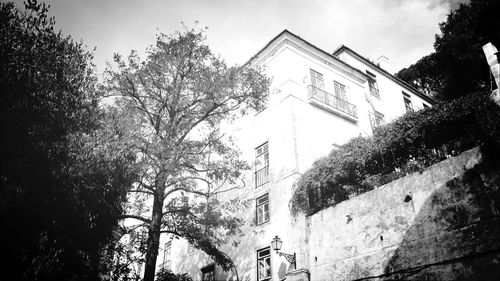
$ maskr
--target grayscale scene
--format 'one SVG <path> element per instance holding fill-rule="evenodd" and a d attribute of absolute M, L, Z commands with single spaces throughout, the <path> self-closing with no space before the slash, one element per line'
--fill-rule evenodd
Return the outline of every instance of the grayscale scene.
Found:
<path fill-rule="evenodd" d="M 500 280 L 500 0 L 185 0 L 1 0 L 0 5 L 0 102 L 1 106 L 0 281 L 263 281 Z"/>

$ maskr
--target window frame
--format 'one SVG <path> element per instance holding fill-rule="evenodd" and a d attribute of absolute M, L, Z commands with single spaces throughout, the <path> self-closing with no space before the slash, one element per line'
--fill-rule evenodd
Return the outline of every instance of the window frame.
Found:
<path fill-rule="evenodd" d="M 366 75 L 367 73 L 368 79 L 369 91 L 370 95 L 378 99 L 380 99 L 380 93 L 378 88 L 378 84 L 376 79 L 376 75 L 366 70 Z"/>
<path fill-rule="evenodd" d="M 165 268 L 165 265 L 168 264 L 168 266 L 167 270 L 170 270 L 170 265 L 171 261 L 170 257 L 171 255 L 171 251 L 172 241 L 167 241 L 169 242 L 166 242 L 164 247 L 163 264 L 163 268 Z"/>
<path fill-rule="evenodd" d="M 370 122 L 372 129 L 374 129 L 384 124 L 385 124 L 385 115 L 375 110 L 372 111 L 374 111 L 373 113 L 369 112 L 369 116 Z"/>
<path fill-rule="evenodd" d="M 257 250 L 256 254 L 257 260 L 257 281 L 262 281 L 271 280 L 272 278 L 272 268 L 271 251 L 270 247 L 267 247 Z M 264 262 L 267 258 L 269 260 L 268 265 L 269 263 L 269 275 L 261 279 L 260 276 L 260 269 L 259 262 L 260 260 L 264 260 Z M 260 256 L 260 252 L 261 253 L 267 251 L 268 251 L 268 254 L 267 254 Z"/>
<path fill-rule="evenodd" d="M 319 89 L 324 90 L 324 78 L 323 74 L 310 68 L 310 73 L 311 85 L 315 88 Z M 322 83 L 319 83 L 320 82 Z"/>
<path fill-rule="evenodd" d="M 403 91 L 402 90 L 404 104 L 405 106 L 406 112 L 412 112 L 414 111 L 412 102 L 411 97 L 409 94 Z"/>
<path fill-rule="evenodd" d="M 340 100 L 344 102 L 347 102 L 347 96 L 346 85 L 343 84 L 335 80 L 334 81 L 334 95 Z"/>
<path fill-rule="evenodd" d="M 269 193 L 266 193 L 261 196 L 255 199 L 256 201 L 256 207 L 255 211 L 256 217 L 256 224 L 257 226 L 262 225 L 270 221 L 270 210 Z M 263 221 L 259 221 L 259 207 L 262 207 L 263 209 L 262 213 Z M 265 207 L 267 203 L 267 221 L 266 218 L 266 214 Z M 262 202 L 258 202 L 264 199 L 266 199 L 266 200 Z"/>
<path fill-rule="evenodd" d="M 204 281 L 215 281 L 215 264 L 210 264 L 200 269 L 201 273 L 202 271 L 202 276 L 201 280 Z M 208 274 L 212 273 L 210 274 L 212 275 L 207 277 L 212 277 L 209 279 L 205 279 L 207 276 L 206 277 L 207 272 Z"/>
<path fill-rule="evenodd" d="M 256 155 L 255 158 L 255 188 L 257 188 L 269 182 L 269 145 L 268 141 L 267 141 L 255 148 Z M 264 163 L 262 166 L 258 167 L 257 163 L 260 161 L 260 157 L 262 157 L 264 161 Z M 264 178 L 263 180 L 259 181 L 260 177 Z M 258 149 L 262 149 L 261 153 Z M 263 172 L 264 176 L 261 175 Z"/>

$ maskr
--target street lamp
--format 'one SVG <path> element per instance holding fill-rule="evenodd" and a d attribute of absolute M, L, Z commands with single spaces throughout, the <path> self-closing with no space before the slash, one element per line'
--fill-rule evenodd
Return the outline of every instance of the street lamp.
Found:
<path fill-rule="evenodd" d="M 295 253 L 291 254 L 284 253 L 279 251 L 281 248 L 282 244 L 282 240 L 276 235 L 273 239 L 271 243 L 272 249 L 275 250 L 278 255 L 281 256 L 285 257 L 287 261 L 291 264 L 293 269 L 296 269 L 296 255 Z"/>

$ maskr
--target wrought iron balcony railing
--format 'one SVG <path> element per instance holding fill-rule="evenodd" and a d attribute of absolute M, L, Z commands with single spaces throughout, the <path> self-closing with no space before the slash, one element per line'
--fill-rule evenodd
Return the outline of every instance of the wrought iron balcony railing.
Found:
<path fill-rule="evenodd" d="M 347 115 L 352 118 L 357 119 L 357 111 L 356 106 L 342 99 L 323 90 L 312 85 L 309 85 L 308 88 L 309 99 L 311 100 L 318 101 L 325 105 L 341 112 Z"/>

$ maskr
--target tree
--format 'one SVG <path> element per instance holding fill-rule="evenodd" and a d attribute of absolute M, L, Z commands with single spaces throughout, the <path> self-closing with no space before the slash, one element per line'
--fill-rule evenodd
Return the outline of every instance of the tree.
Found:
<path fill-rule="evenodd" d="M 222 237 L 235 233 L 241 220 L 232 216 L 216 198 L 216 194 L 222 191 L 224 183 L 235 184 L 241 171 L 248 168 L 247 164 L 238 159 L 238 152 L 231 144 L 231 140 L 221 132 L 219 124 L 235 118 L 249 109 L 259 110 L 263 108 L 270 82 L 260 71 L 246 67 L 228 67 L 223 60 L 213 54 L 204 42 L 204 32 L 188 28 L 183 32 L 171 35 L 161 34 L 157 36 L 156 45 L 149 48 L 146 60 L 142 61 L 134 51 L 125 62 L 120 55 L 114 55 L 118 70 L 108 69 L 106 82 L 102 90 L 110 95 L 117 97 L 116 102 L 128 127 L 122 141 L 134 144 L 142 176 L 129 191 L 136 208 L 130 208 L 131 213 L 122 217 L 137 219 L 148 231 L 146 250 L 144 281 L 150 281 L 154 278 L 160 235 L 166 233 L 186 238 L 192 244 L 206 252 L 226 270 L 232 266 L 231 260 L 217 248 L 224 242 Z"/>
<path fill-rule="evenodd" d="M 400 78 L 410 83 L 427 94 L 431 94 L 442 100 L 449 100 L 464 96 L 468 94 L 480 91 L 490 91 L 491 82 L 489 69 L 482 50 L 484 44 L 491 42 L 496 46 L 500 46 L 500 18 L 498 14 L 500 7 L 500 2 L 496 0 L 473 0 L 468 4 L 461 4 L 459 8 L 449 14 L 446 21 L 440 24 L 441 35 L 436 35 L 434 46 L 435 52 L 421 59 L 413 65 L 400 71 L 396 75 Z"/>
<path fill-rule="evenodd" d="M 83 45 L 54 31 L 55 19 L 47 17 L 48 7 L 35 1 L 28 1 L 23 11 L 18 10 L 13 3 L 0 3 L 0 51 L 1 161 L 0 218 L 2 225 L 0 240 L 2 270 L 0 274 L 0 280 L 97 280 L 102 246 L 108 242 L 113 228 L 117 223 L 116 217 L 122 213 L 121 203 L 125 196 L 125 188 L 133 179 L 133 156 L 125 150 L 113 149 L 113 153 L 94 145 L 93 140 L 105 132 L 103 116 L 97 105 L 96 79 L 93 73 L 92 54 L 84 49 Z"/>

